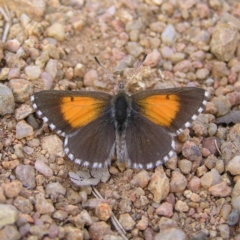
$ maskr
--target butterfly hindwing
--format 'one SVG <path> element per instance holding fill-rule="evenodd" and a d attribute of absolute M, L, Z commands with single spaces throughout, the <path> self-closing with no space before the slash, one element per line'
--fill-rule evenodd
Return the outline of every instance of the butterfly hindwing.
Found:
<path fill-rule="evenodd" d="M 85 126 L 76 131 L 76 133 L 71 136 L 65 138 L 64 145 L 64 150 L 67 155 L 71 160 L 75 161 L 75 163 L 95 168 L 107 167 L 110 163 L 115 151 L 115 132 L 114 123 L 111 116 L 111 111 L 105 112 L 99 117 Z"/>
<path fill-rule="evenodd" d="M 131 115 L 128 121 L 127 131 L 126 132 L 126 139 L 127 159 L 126 160 L 128 165 L 134 168 L 152 168 L 161 164 L 168 160 L 173 154 L 174 143 L 170 134 L 163 128 L 153 123 L 149 120 L 137 112 L 136 112 Z"/>
<path fill-rule="evenodd" d="M 133 108 L 137 111 L 142 115 L 154 123 L 164 128 L 168 131 L 172 133 L 180 133 L 184 127 L 189 127 L 191 122 L 196 119 L 198 114 L 202 112 L 206 103 L 207 92 L 203 89 L 199 88 L 194 88 L 191 87 L 187 88 L 176 88 L 156 90 L 151 90 L 145 91 L 132 95 L 133 103 Z"/>

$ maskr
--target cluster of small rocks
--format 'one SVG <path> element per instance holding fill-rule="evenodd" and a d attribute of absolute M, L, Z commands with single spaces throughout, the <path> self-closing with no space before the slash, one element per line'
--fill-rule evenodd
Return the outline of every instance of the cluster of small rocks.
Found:
<path fill-rule="evenodd" d="M 240 3 L 236 1 L 199 1 L 195 0 L 179 1 L 148 0 L 142 1 L 91 1 L 77 0 L 55 1 L 30 1 L 22 0 L 20 5 L 17 1 L 9 1 L 8 5 L 11 15 L 11 25 L 6 43 L 0 43 L 0 201 L 0 239 L 71 239 L 116 240 L 124 238 L 137 240 L 144 239 L 231 239 L 240 240 L 239 215 L 240 203 L 240 123 L 228 127 L 215 124 L 215 119 L 235 110 L 239 110 L 240 100 L 240 46 L 239 41 L 240 19 Z M 96 186 L 103 198 L 95 198 L 90 186 L 77 186 L 71 183 L 67 173 L 76 169 L 65 156 L 63 149 L 63 139 L 52 132 L 37 118 L 31 105 L 29 98 L 36 91 L 52 89 L 61 90 L 100 90 L 115 93 L 116 87 L 95 62 L 93 57 L 97 56 L 103 65 L 110 71 L 127 79 L 134 71 L 144 53 L 148 55 L 141 69 L 128 80 L 126 86 L 130 93 L 148 89 L 187 86 L 203 87 L 210 95 L 205 111 L 192 123 L 192 127 L 183 131 L 176 139 L 176 154 L 164 165 L 148 171 L 127 169 L 125 165 L 114 161 L 108 170 L 110 174 Z M 120 236 L 117 230 L 111 227 L 110 220 L 114 214 L 126 232 L 125 236 Z M 2 15 L 0 26 L 4 26 L 5 20 Z"/>

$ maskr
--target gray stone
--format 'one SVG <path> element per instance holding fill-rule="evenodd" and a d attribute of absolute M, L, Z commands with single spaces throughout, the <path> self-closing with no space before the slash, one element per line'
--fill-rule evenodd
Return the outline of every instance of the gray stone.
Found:
<path fill-rule="evenodd" d="M 186 240 L 188 239 L 185 233 L 181 230 L 177 228 L 168 228 L 170 229 L 165 229 L 159 233 L 155 235 L 155 236 L 154 240 L 170 240 L 175 239 L 182 240 Z"/>
<path fill-rule="evenodd" d="M 172 45 L 175 41 L 176 37 L 176 31 L 173 25 L 172 24 L 168 24 L 162 33 L 161 38 L 163 42 L 164 43 Z"/>
<path fill-rule="evenodd" d="M 2 84 L 0 84 L 0 115 L 4 116 L 4 115 L 13 113 L 14 111 L 15 106 L 14 97 L 12 91 L 6 86 Z"/>
<path fill-rule="evenodd" d="M 35 169 L 45 176 L 45 177 L 49 177 L 53 176 L 53 172 L 51 168 L 45 163 L 43 162 L 45 161 L 37 160 L 36 159 L 35 165 Z"/>
<path fill-rule="evenodd" d="M 17 179 L 18 179 L 22 182 L 23 186 L 30 189 L 34 189 L 36 187 L 35 176 L 35 172 L 33 167 L 29 165 L 18 165 L 15 171 Z"/>
<path fill-rule="evenodd" d="M 34 135 L 34 132 L 32 126 L 28 124 L 23 120 L 21 120 L 21 121 L 17 123 L 16 128 L 16 137 L 17 139 L 21 139 L 26 137 L 30 137 Z"/>
<path fill-rule="evenodd" d="M 45 191 L 47 196 L 51 195 L 52 194 L 56 195 L 59 194 L 65 195 L 66 191 L 66 189 L 58 182 L 53 182 L 55 183 L 50 183 L 46 186 L 46 190 Z"/>

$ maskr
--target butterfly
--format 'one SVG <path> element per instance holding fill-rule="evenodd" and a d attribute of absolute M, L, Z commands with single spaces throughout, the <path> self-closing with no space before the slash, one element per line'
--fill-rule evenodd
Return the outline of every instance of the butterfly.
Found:
<path fill-rule="evenodd" d="M 174 155 L 174 151 L 175 143 L 173 139 L 173 135 L 177 135 L 181 133 L 184 128 L 190 127 L 190 123 L 197 118 L 197 115 L 203 111 L 207 101 L 208 93 L 204 89 L 191 87 L 162 89 L 156 90 L 147 90 L 130 95 L 125 89 L 122 81 L 115 96 L 104 92 L 90 91 L 69 91 L 47 90 L 34 93 L 31 97 L 32 104 L 37 113 L 49 127 L 64 138 L 64 150 L 69 159 L 80 165 L 95 168 L 100 168 L 109 166 L 115 153 L 120 163 L 125 161 L 128 167 L 149 169 L 162 164 Z M 106 71 L 95 57 L 98 64 Z"/>

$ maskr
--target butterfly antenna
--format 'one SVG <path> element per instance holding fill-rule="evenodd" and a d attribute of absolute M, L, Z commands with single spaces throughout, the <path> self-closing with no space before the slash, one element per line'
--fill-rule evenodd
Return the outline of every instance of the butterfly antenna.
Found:
<path fill-rule="evenodd" d="M 129 77 L 129 79 L 133 77 L 138 71 L 142 65 L 145 60 L 146 60 L 147 55 L 146 53 L 143 57 L 142 61 L 138 64 L 138 65 L 133 71 Z"/>
<path fill-rule="evenodd" d="M 115 82 L 115 81 L 112 75 L 108 72 L 106 68 L 102 66 L 102 65 L 97 58 L 98 57 L 94 57 L 94 58 L 98 65 L 102 68 L 104 72 L 108 77 L 111 81 Z"/>

